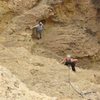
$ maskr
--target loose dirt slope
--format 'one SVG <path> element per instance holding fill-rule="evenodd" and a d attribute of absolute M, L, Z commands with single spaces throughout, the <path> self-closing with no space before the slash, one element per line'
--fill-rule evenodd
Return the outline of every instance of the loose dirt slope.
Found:
<path fill-rule="evenodd" d="M 5 68 L 1 66 L 0 67 L 0 100 L 56 100 L 56 98 L 52 98 L 48 97 L 47 96 L 43 94 L 39 94 L 33 91 L 31 91 L 27 88 L 25 84 L 24 84 L 18 79 L 13 75 L 10 73 L 10 71 Z"/>
<path fill-rule="evenodd" d="M 5 48 L 5 47 L 1 45 L 0 48 L 0 65 L 2 65 L 6 67 L 11 70 L 11 72 L 15 74 L 23 82 L 32 90 L 33 90 L 39 93 L 45 93 L 46 95 L 61 98 L 70 98 L 79 100 L 85 98 L 83 98 L 73 90 L 73 88 L 69 86 L 69 70 L 67 67 L 60 64 L 56 61 L 56 60 L 30 54 L 27 50 L 22 47 L 15 48 L 13 47 Z M 74 74 L 71 70 L 70 73 L 70 80 L 74 87 L 76 89 L 80 92 L 82 92 L 84 97 L 87 98 L 93 98 L 93 100 L 95 100 L 98 98 L 100 98 L 100 93 L 99 95 L 100 89 L 99 82 L 98 78 L 100 77 L 99 71 L 86 70 L 78 69 L 77 67 L 77 72 L 75 73 Z"/>

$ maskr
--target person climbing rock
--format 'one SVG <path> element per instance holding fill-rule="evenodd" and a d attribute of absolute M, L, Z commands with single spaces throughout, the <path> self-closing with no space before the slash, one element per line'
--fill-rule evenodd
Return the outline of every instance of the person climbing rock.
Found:
<path fill-rule="evenodd" d="M 63 60 L 61 63 L 63 63 L 69 67 L 73 68 L 72 69 L 72 71 L 76 72 L 75 66 L 76 64 L 77 61 L 78 63 L 78 59 L 72 58 L 71 55 L 67 55 Z"/>
<path fill-rule="evenodd" d="M 42 22 L 39 22 L 36 26 L 32 27 L 36 29 L 36 33 L 37 39 L 41 39 L 42 37 L 42 33 L 44 29 L 44 26 Z"/>

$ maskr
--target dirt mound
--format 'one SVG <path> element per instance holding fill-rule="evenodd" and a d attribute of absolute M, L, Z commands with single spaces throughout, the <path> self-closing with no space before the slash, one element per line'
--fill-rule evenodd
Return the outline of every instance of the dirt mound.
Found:
<path fill-rule="evenodd" d="M 42 100 L 40 99 L 47 100 L 57 100 L 55 98 L 51 98 L 46 96 L 47 95 L 41 94 L 39 94 L 33 91 L 31 91 L 27 88 L 25 84 L 24 84 L 18 79 L 13 75 L 10 73 L 10 71 L 5 68 L 0 66 L 0 100 Z"/>

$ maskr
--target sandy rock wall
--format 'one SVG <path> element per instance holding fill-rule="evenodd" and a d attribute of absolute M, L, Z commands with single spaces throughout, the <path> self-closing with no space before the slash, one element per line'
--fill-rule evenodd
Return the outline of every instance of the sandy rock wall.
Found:
<path fill-rule="evenodd" d="M 65 99 L 66 100 L 85 100 L 89 99 L 98 100 L 100 97 L 100 84 L 99 86 L 100 81 L 99 80 L 100 76 L 100 72 L 97 70 L 87 70 L 80 69 L 76 67 L 77 72 L 75 73 L 70 70 L 70 78 L 71 82 L 75 89 L 76 89 L 81 93 L 83 94 L 84 98 L 83 98 L 70 86 L 69 85 L 69 71 L 68 67 L 61 64 L 56 61 L 58 60 L 43 57 L 39 55 L 40 56 L 34 55 L 36 54 L 31 55 L 25 48 L 21 47 L 8 47 L 8 48 L 1 45 L 0 46 L 0 65 L 4 66 L 5 67 L 5 68 L 3 68 L 0 67 L 0 97 L 5 98 L 9 98 L 5 100 L 13 100 L 11 99 L 20 100 L 56 100 L 56 98 L 49 98 L 52 97 L 62 98 L 57 100 L 63 100 L 64 97 Z M 26 83 L 24 84 L 22 83 L 13 75 L 8 71 L 8 70 L 4 69 L 7 68 L 8 69 L 14 74 L 23 82 Z M 27 88 L 29 88 L 34 91 L 31 91 Z M 28 86 L 27 87 L 24 85 L 26 84 Z M 2 74 L 3 72 L 3 76 Z"/>
<path fill-rule="evenodd" d="M 50 6 L 44 5 L 43 5 L 38 8 L 34 8 L 26 12 L 21 15 L 17 16 L 11 20 L 11 22 L 7 27 L 6 31 L 3 32 L 5 33 L 9 33 L 7 34 L 12 33 L 19 31 L 24 30 L 27 28 L 29 28 L 35 25 L 38 20 L 44 19 L 49 17 L 50 16 L 49 7 Z"/>
<path fill-rule="evenodd" d="M 8 41 L 12 41 L 16 40 L 14 38 L 18 37 L 18 38 L 22 37 L 22 39 L 20 43 L 21 45 L 21 42 L 26 42 L 25 39 L 23 39 L 27 37 L 27 40 L 32 40 L 31 33 L 32 35 L 32 32 L 30 28 L 32 28 L 38 21 L 43 20 L 47 21 L 46 24 L 47 27 L 50 23 L 48 22 L 52 22 L 54 24 L 48 28 L 46 28 L 45 35 L 43 41 L 42 41 L 45 46 L 43 47 L 50 47 L 49 50 L 56 49 L 52 51 L 54 52 L 58 52 L 58 54 L 65 55 L 67 51 L 70 52 L 77 49 L 81 51 L 80 52 L 81 57 L 95 55 L 99 50 L 99 32 L 100 34 L 99 27 L 99 10 L 98 6 L 96 7 L 99 1 L 97 0 L 97 2 L 92 0 L 75 0 L 77 1 L 69 0 L 30 0 L 26 1 L 22 0 L 10 0 L 8 1 L 1 1 L 2 5 L 4 5 L 0 7 L 4 10 L 1 11 L 6 13 L 2 14 L 0 15 L 2 15 L 1 22 L 2 22 L 0 26 L 1 32 L 4 38 L 5 36 L 6 38 L 6 40 L 4 44 L 8 44 Z M 61 32 L 65 35 L 64 38 L 60 37 L 59 36 L 60 31 L 57 31 L 57 29 L 62 28 Z M 59 41 L 60 42 L 55 42 L 52 37 L 53 35 L 57 36 L 54 38 L 60 38 Z M 74 44 L 69 44 L 72 43 L 73 42 L 72 38 L 74 37 L 75 42 L 75 47 L 71 46 L 74 45 Z M 66 45 L 60 44 L 60 48 L 58 44 L 62 42 L 64 43 L 68 45 Z M 73 35 L 74 25 L 76 29 L 76 30 Z M 31 32 L 25 32 L 28 28 Z M 24 37 L 20 34 L 22 33 L 25 33 Z M 73 36 L 75 35 L 79 35 L 78 38 Z M 17 38 L 15 44 L 20 40 L 18 39 Z M 52 30 L 52 26 L 53 28 L 54 26 L 52 34 L 50 30 Z M 84 48 L 83 49 L 83 45 L 79 45 L 79 43 L 82 44 L 84 44 Z M 72 47 L 70 50 L 65 50 L 69 48 Z M 27 35 L 28 34 L 30 35 L 28 38 Z M 84 42 L 85 40 L 90 42 Z M 48 40 L 45 41 L 46 37 Z M 84 37 L 83 36 L 82 38 L 83 34 L 85 34 Z M 91 44 L 91 42 L 92 40 L 93 44 Z M 33 41 L 29 42 L 31 44 L 32 42 Z M 68 27 L 68 31 L 66 30 Z M 80 35 L 78 34 L 82 34 L 82 36 Z M 68 40 L 67 38 L 66 36 L 68 36 Z M 72 37 L 70 35 L 71 33 Z M 27 44 L 26 44 L 24 45 L 29 45 Z M 70 30 L 69 28 L 70 25 Z M 19 44 L 18 42 L 18 44 L 17 47 Z M 52 43 L 54 44 L 49 44 Z M 66 43 L 65 42 L 66 39 Z M 70 39 L 70 43 L 69 42 Z M 91 48 L 92 46 L 92 50 Z M 95 49 L 95 53 L 94 51 Z"/>
<path fill-rule="evenodd" d="M 25 84 L 24 84 L 18 79 L 8 70 L 5 68 L 1 66 L 0 67 L 0 100 L 56 100 L 56 98 L 51 98 L 43 94 L 39 94 L 33 91 L 31 91 L 27 88 Z"/>
<path fill-rule="evenodd" d="M 2 12 L 0 15 L 0 16 L 2 15 L 2 18 L 5 16 L 6 19 L 8 19 L 7 22 L 3 22 L 1 25 L 1 28 L 3 23 L 5 25 L 5 29 L 4 27 L 1 31 L 5 33 L 13 33 L 20 30 L 26 30 L 24 29 L 31 26 L 29 25 L 34 26 L 35 23 L 36 25 L 36 22 L 42 19 L 43 19 L 47 18 L 53 14 L 53 12 L 51 15 L 50 8 L 51 10 L 50 6 L 49 6 L 45 4 L 39 3 L 39 0 L 31 0 L 25 1 L 27 0 L 23 1 L 25 0 L 11 0 L 7 1 L 0 1 L 2 3 L 1 10 L 2 8 Z M 1 14 L 3 13 L 5 14 Z M 9 17 L 9 19 L 7 18 Z M 0 19 L 2 20 L 3 20 L 3 19 Z M 12 16 L 13 15 L 15 16 Z"/>
<path fill-rule="evenodd" d="M 81 58 L 85 58 L 86 60 L 81 60 L 84 62 L 78 67 L 84 67 L 84 65 L 87 65 L 93 61 L 88 62 L 88 58 L 89 59 L 95 55 L 98 55 L 98 51 L 100 50 L 98 42 L 100 30 L 99 26 L 99 16 L 100 12 L 99 7 L 99 0 L 69 0 L 0 0 L 0 30 L 0 65 L 4 66 L 9 69 L 15 74 L 30 88 L 40 93 L 44 93 L 51 96 L 56 96 L 62 99 L 63 98 L 67 99 L 68 97 L 75 100 L 81 100 L 82 98 L 72 89 L 69 91 L 68 75 L 69 71 L 67 67 L 60 65 L 56 60 L 43 57 L 39 56 L 49 50 L 55 54 L 62 56 L 65 56 L 67 52 L 75 56 Z M 55 98 L 51 98 L 44 95 L 38 94 L 29 90 L 29 89 L 7 70 L 0 67 L 0 85 L 1 83 L 0 91 L 1 99 L 12 100 L 10 99 L 21 100 L 42 100 L 40 99 L 47 100 L 55 100 Z M 77 74 L 72 72 L 71 73 L 71 80 L 75 87 L 79 90 L 81 89 L 83 94 L 86 99 L 90 99 L 99 100 L 100 98 L 100 94 L 99 77 L 100 79 L 99 71 L 85 70 L 77 68 Z M 46 29 L 43 35 L 43 39 L 39 41 L 31 37 L 32 33 L 31 28 L 40 20 L 46 21 L 45 27 Z M 34 44 L 32 50 L 37 46 L 36 52 L 41 52 L 38 57 L 34 51 L 33 55 L 24 48 L 28 46 L 31 48 L 32 44 Z M 93 67 L 97 67 L 93 63 Z M 43 51 L 44 48 L 48 48 L 47 49 Z M 100 63 L 98 66 L 100 70 Z M 42 46 L 42 48 L 39 47 Z"/>
<path fill-rule="evenodd" d="M 97 0 L 97 2 L 92 0 L 75 0 L 77 1 L 69 0 L 56 0 L 58 1 L 52 0 L 45 1 L 43 0 L 24 0 L 10 0 L 8 1 L 1 1 L 1 3 L 3 3 L 2 9 L 1 7 L 3 14 L 4 12 L 10 15 L 14 15 L 13 18 L 11 16 L 9 20 L 10 20 L 10 23 L 6 23 L 9 28 L 11 27 L 10 31 L 11 30 L 15 30 L 14 31 L 20 30 L 18 26 L 19 26 L 20 23 L 21 30 L 22 29 L 30 25 L 31 25 L 35 24 L 38 20 L 45 19 L 53 15 L 53 11 L 54 11 L 55 16 L 52 17 L 52 20 L 55 22 L 64 22 L 68 21 L 73 20 L 79 23 L 81 27 L 84 27 L 90 30 L 91 30 L 91 32 L 96 34 L 97 33 L 99 28 L 96 27 L 98 26 L 97 19 L 99 11 L 98 8 L 99 10 L 98 4 L 99 6 L 99 1 Z M 16 29 L 12 28 L 13 25 Z M 53 10 L 51 10 L 51 6 L 52 8 Z M 24 21 L 25 21 L 24 25 L 23 22 Z M 25 27 L 26 22 L 27 24 Z M 8 16 L 5 17 L 8 18 Z M 6 6 L 6 10 L 5 8 Z M 17 25 L 16 23 L 17 21 Z M 23 21 L 22 20 L 23 18 Z M 27 22 L 26 21 L 27 19 Z"/>
<path fill-rule="evenodd" d="M 6 28 L 6 27 L 11 20 L 15 15 L 12 11 L 12 10 L 9 9 L 7 2 L 0 0 L 0 33 L 4 31 Z"/>
<path fill-rule="evenodd" d="M 9 0 L 8 3 L 9 8 L 13 10 L 15 12 L 19 14 L 24 12 L 28 10 L 33 8 L 37 3 L 39 0 Z"/>
<path fill-rule="evenodd" d="M 94 7 L 96 10 L 96 19 L 98 24 L 98 28 L 97 37 L 99 41 L 100 44 L 100 1 L 98 0 L 92 0 L 93 5 L 94 3 Z"/>
<path fill-rule="evenodd" d="M 52 17 L 52 21 L 56 23 L 56 25 L 52 26 L 56 28 L 54 28 L 48 29 L 48 34 L 46 35 L 44 44 L 47 44 L 47 47 L 50 47 L 54 51 L 59 53 L 60 54 L 64 54 L 64 55 L 68 52 L 72 54 L 72 55 L 76 53 L 74 51 L 73 53 L 74 49 L 76 51 L 78 50 L 79 52 L 75 54 L 78 55 L 82 56 L 80 57 L 85 57 L 87 54 L 87 58 L 88 56 L 92 56 L 98 53 L 99 49 L 99 43 L 98 45 L 99 39 L 98 39 L 99 37 L 100 36 L 96 35 L 100 33 L 99 28 L 99 23 L 97 19 L 97 9 L 95 9 L 95 4 L 90 0 L 75 0 L 77 1 L 69 0 L 63 0 L 60 4 L 59 2 L 57 3 L 52 5 L 53 9 L 54 8 L 55 15 L 56 16 Z M 54 37 L 52 37 L 53 34 Z M 51 33 L 52 35 L 50 35 Z M 97 36 L 98 38 L 96 38 Z M 51 30 L 53 31 L 50 31 Z"/>
<path fill-rule="evenodd" d="M 52 17 L 52 20 L 55 22 L 68 22 L 74 20 L 76 24 L 79 24 L 79 26 L 88 29 L 86 30 L 90 30 L 90 34 L 99 34 L 98 30 L 99 30 L 98 24 L 97 21 L 97 17 L 99 14 L 98 5 L 97 7 L 95 6 L 97 5 L 99 1 L 97 0 L 97 2 L 92 0 L 84 0 L 86 1 L 80 0 L 75 1 L 71 0 L 58 0 L 60 1 L 50 0 L 46 1 L 42 0 L 41 1 L 37 0 L 30 0 L 26 1 L 22 0 L 11 0 L 7 1 L 1 1 L 3 4 L 4 2 L 3 7 L 4 10 L 2 12 L 8 13 L 7 14 L 6 16 L 5 14 L 6 20 L 10 15 L 10 18 L 5 22 L 1 23 L 8 27 L 5 27 L 8 33 L 11 32 L 15 32 L 19 30 L 26 30 L 24 29 L 30 26 L 34 26 L 32 25 L 36 23 L 36 22 L 42 19 L 45 19 L 55 14 L 56 15 Z M 53 10 L 51 10 L 51 6 L 52 8 Z M 96 10 L 95 7 L 98 8 Z M 7 10 L 5 8 L 6 6 Z M 54 11 L 54 14 L 53 12 Z M 9 16 L 8 15 L 9 13 Z M 5 33 L 5 30 L 4 31 Z"/>

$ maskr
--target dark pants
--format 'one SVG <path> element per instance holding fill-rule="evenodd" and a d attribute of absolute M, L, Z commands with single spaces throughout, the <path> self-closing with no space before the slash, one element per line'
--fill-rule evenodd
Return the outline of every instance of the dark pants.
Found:
<path fill-rule="evenodd" d="M 65 62 L 65 66 L 66 64 L 67 66 L 72 68 L 72 71 L 76 72 L 74 71 L 76 71 L 75 67 L 76 63 L 74 62 Z"/>
<path fill-rule="evenodd" d="M 42 31 L 37 31 L 36 29 L 36 35 L 38 39 L 41 39 L 42 37 Z"/>

